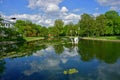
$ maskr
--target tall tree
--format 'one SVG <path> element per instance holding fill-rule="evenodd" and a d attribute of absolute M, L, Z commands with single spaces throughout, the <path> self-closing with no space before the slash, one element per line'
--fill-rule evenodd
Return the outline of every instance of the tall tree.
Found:
<path fill-rule="evenodd" d="M 96 33 L 95 31 L 96 36 L 104 35 L 106 31 L 106 28 L 107 20 L 105 16 L 105 15 L 102 14 L 96 17 L 96 31 L 95 29 Z"/>
<path fill-rule="evenodd" d="M 79 21 L 80 31 L 81 29 L 81 34 L 85 36 L 89 36 L 94 35 L 94 31 L 93 33 L 94 29 L 94 20 L 93 16 L 92 16 L 88 14 L 84 13 L 81 17 L 81 20 Z"/>
<path fill-rule="evenodd" d="M 63 27 L 64 23 L 62 20 L 58 19 L 56 20 L 55 21 L 54 25 L 56 32 L 57 30 L 57 36 L 62 35 L 63 31 Z"/>
<path fill-rule="evenodd" d="M 107 11 L 105 14 L 105 15 L 108 20 L 109 21 L 111 21 L 107 23 L 110 23 L 107 25 L 113 28 L 113 33 L 116 34 L 120 34 L 120 29 L 119 22 L 120 24 L 119 19 L 119 13 L 113 10 L 109 10 L 111 11 Z"/>

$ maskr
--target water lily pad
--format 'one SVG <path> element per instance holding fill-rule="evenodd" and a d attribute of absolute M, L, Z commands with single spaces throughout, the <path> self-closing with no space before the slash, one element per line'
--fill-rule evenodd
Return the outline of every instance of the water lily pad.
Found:
<path fill-rule="evenodd" d="M 72 69 L 64 70 L 63 74 L 66 74 L 64 75 L 69 74 L 74 74 L 79 72 L 77 69 L 73 68 Z"/>

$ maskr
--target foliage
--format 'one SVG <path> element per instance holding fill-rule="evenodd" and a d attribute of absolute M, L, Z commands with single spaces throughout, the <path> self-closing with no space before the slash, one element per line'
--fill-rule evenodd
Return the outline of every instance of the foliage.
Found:
<path fill-rule="evenodd" d="M 64 22 L 62 20 L 58 19 L 59 20 L 55 20 L 54 27 L 56 35 L 57 36 L 59 36 L 63 34 L 63 28 Z"/>
<path fill-rule="evenodd" d="M 26 41 L 22 38 L 24 37 L 17 31 L 15 30 L 17 29 L 11 28 L 0 27 L 0 41 Z"/>
<path fill-rule="evenodd" d="M 36 24 L 35 24 L 28 20 L 24 21 L 26 20 L 18 20 L 16 21 L 14 29 L 0 28 L 0 33 L 1 31 L 0 35 L 5 34 L 4 39 L 6 38 L 10 39 L 11 37 L 14 38 L 14 36 L 18 35 L 21 35 L 16 37 L 20 38 L 20 36 L 22 36 L 25 37 L 55 37 L 59 38 L 59 36 L 88 36 L 86 37 L 91 36 L 116 36 L 120 35 L 120 17 L 118 13 L 118 12 L 111 10 L 112 11 L 108 11 L 104 14 L 100 14 L 99 16 L 95 17 L 92 15 L 85 13 L 81 15 L 81 19 L 79 20 L 77 24 L 73 24 L 72 22 L 69 23 L 64 25 L 64 22 L 60 19 L 55 20 L 54 25 L 50 27 L 43 26 Z M 0 18 L 0 25 L 2 25 L 2 20 L 4 19 Z M 2 37 L 0 36 L 2 40 L 3 38 L 3 37 Z"/>
<path fill-rule="evenodd" d="M 17 20 L 15 26 L 17 29 L 22 35 L 27 37 L 38 36 L 42 35 L 41 30 L 41 25 L 34 24 L 30 21 L 29 20 L 25 21 L 21 20 Z"/>
<path fill-rule="evenodd" d="M 81 33 L 81 35 L 88 36 L 94 35 L 92 36 L 94 36 L 95 27 L 94 24 L 94 20 L 93 16 L 91 16 L 88 14 L 84 13 L 81 17 L 81 20 L 79 22 Z"/>

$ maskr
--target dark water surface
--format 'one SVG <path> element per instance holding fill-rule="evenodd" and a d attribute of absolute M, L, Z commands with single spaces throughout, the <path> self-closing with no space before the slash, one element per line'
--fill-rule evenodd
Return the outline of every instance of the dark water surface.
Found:
<path fill-rule="evenodd" d="M 0 80 L 120 80 L 120 43 L 114 42 L 107 42 L 95 41 L 85 40 L 81 40 L 78 45 L 75 45 L 71 44 L 66 41 L 60 41 L 62 42 L 57 41 L 45 42 L 46 41 L 40 42 L 29 43 L 6 45 L 0 45 Z M 68 74 L 64 74 L 64 72 L 65 70 L 74 69 L 78 70 L 78 73 Z"/>

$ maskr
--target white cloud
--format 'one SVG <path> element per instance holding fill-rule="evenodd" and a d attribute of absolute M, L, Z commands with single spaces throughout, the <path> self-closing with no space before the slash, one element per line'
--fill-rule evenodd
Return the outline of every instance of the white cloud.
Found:
<path fill-rule="evenodd" d="M 115 6 L 112 6 L 111 5 L 110 10 L 116 10 L 119 9 Z"/>
<path fill-rule="evenodd" d="M 62 19 L 65 23 L 66 24 L 70 22 L 76 23 L 79 19 L 80 17 L 80 15 L 75 14 L 68 12 L 70 11 L 66 8 L 68 7 L 62 6 L 60 9 L 59 4 L 64 0 L 29 0 L 29 4 L 28 7 L 32 9 L 41 9 L 39 10 L 43 11 L 44 16 L 37 22 L 43 25 L 52 26 L 54 24 L 54 20 L 57 19 Z"/>
<path fill-rule="evenodd" d="M 63 0 L 29 0 L 29 4 L 28 7 L 32 9 L 36 9 L 37 8 L 43 11 L 44 12 L 57 12 L 59 9 L 59 3 L 63 2 L 61 1 Z"/>
<path fill-rule="evenodd" d="M 69 14 L 67 14 L 64 18 L 65 25 L 66 24 L 68 24 L 70 22 L 77 23 L 80 18 L 80 15 L 75 14 L 71 13 Z"/>
<path fill-rule="evenodd" d="M 33 22 L 34 23 L 39 24 L 45 26 L 53 26 L 54 25 L 54 21 L 57 19 L 62 19 L 65 23 L 66 24 L 70 22 L 76 23 L 80 18 L 80 15 L 75 14 L 71 13 L 59 13 L 59 14 L 53 17 L 50 15 L 46 15 L 48 14 L 44 15 L 34 14 L 35 15 L 29 14 L 16 14 L 8 16 L 4 15 L 2 15 L 5 19 L 10 20 L 10 18 L 15 17 L 18 21 L 19 19 L 22 20 L 29 20 Z"/>
<path fill-rule="evenodd" d="M 63 7 L 61 8 L 61 12 L 65 13 L 63 12 L 68 12 L 68 9 L 66 7 Z"/>
<path fill-rule="evenodd" d="M 59 7 L 57 5 L 53 4 L 49 5 L 46 9 L 46 12 L 58 12 L 59 11 Z"/>
<path fill-rule="evenodd" d="M 96 17 L 100 15 L 100 13 L 93 13 L 93 16 Z"/>
<path fill-rule="evenodd" d="M 80 19 L 80 15 L 74 14 L 75 13 L 70 13 L 67 7 L 65 6 L 60 7 L 59 4 L 64 0 L 28 0 L 29 4 L 28 2 L 28 8 L 40 10 L 40 13 L 42 13 L 42 15 L 40 14 L 14 14 L 9 16 L 5 16 L 4 14 L 5 18 L 9 19 L 7 18 L 16 17 L 18 19 L 26 20 L 30 20 L 35 23 L 45 26 L 52 26 L 54 25 L 54 21 L 57 19 L 62 19 L 64 22 L 66 24 L 70 22 L 76 23 Z"/>
<path fill-rule="evenodd" d="M 115 10 L 115 6 L 117 10 L 120 10 L 120 0 L 97 0 L 98 2 L 99 3 L 104 6 L 110 6 L 110 8 L 113 8 L 113 6 Z"/>

